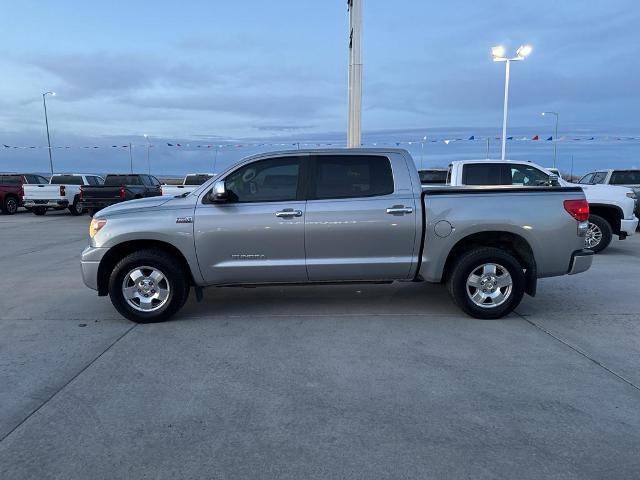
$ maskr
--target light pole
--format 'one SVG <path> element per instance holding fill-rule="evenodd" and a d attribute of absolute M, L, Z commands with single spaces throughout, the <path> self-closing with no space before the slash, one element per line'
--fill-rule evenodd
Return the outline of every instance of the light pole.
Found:
<path fill-rule="evenodd" d="M 150 174 L 150 148 L 151 144 L 150 143 L 149 136 L 146 134 L 143 135 L 147 142 L 147 157 L 148 171 L 149 176 Z"/>
<path fill-rule="evenodd" d="M 515 57 L 505 57 L 506 52 L 504 46 L 498 46 L 492 47 L 491 51 L 494 62 L 505 62 L 505 86 L 504 95 L 503 118 L 502 141 L 502 149 L 501 158 L 504 162 L 506 151 L 506 135 L 507 123 L 508 101 L 509 89 L 510 65 L 512 61 L 519 61 L 524 60 L 531 52 L 533 48 L 529 45 L 522 45 L 517 49 Z"/>
<path fill-rule="evenodd" d="M 555 133 L 553 138 L 554 154 L 554 160 L 553 165 L 554 169 L 556 167 L 557 159 L 557 142 L 558 132 L 559 114 L 558 112 L 548 111 L 546 112 L 542 112 L 541 114 L 542 116 L 549 115 L 554 115 L 555 117 Z"/>
<path fill-rule="evenodd" d="M 46 102 L 46 95 L 55 96 L 55 92 L 51 91 L 46 92 L 42 93 L 44 109 L 46 129 L 48 144 L 48 148 L 50 164 L 50 171 L 53 176 L 53 172 L 54 174 L 52 159 L 52 155 L 50 139 L 47 111 Z"/>
<path fill-rule="evenodd" d="M 347 148 L 360 148 L 361 142 L 362 77 L 362 6 L 363 0 L 348 0 L 349 19 L 350 23 L 349 44 L 349 65 L 348 88 L 348 115 Z"/>

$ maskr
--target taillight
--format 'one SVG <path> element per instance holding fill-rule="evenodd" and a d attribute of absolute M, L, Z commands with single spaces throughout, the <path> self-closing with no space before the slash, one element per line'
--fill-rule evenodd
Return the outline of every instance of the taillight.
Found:
<path fill-rule="evenodd" d="M 59 190 L 61 198 L 62 196 L 63 198 L 66 194 L 65 190 L 65 186 L 64 185 L 60 185 Z"/>
<path fill-rule="evenodd" d="M 84 194 L 82 186 L 80 187 L 79 198 L 81 200 L 83 200 L 83 196 Z"/>
<path fill-rule="evenodd" d="M 589 205 L 586 199 L 581 199 L 579 200 L 564 200 L 564 206 L 565 210 L 573 217 L 580 222 L 584 222 L 588 220 L 589 216 Z"/>
<path fill-rule="evenodd" d="M 126 196 L 125 186 L 121 186 L 120 189 L 119 193 L 120 199 L 125 200 Z"/>
<path fill-rule="evenodd" d="M 19 191 L 19 195 L 21 198 L 24 197 L 24 190 L 23 185 L 20 185 Z"/>

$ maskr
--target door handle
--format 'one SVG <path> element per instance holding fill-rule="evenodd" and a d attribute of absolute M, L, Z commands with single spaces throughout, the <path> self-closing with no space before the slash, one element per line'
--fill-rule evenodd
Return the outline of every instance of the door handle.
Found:
<path fill-rule="evenodd" d="M 286 218 L 301 217 L 302 215 L 302 210 L 286 209 L 276 212 L 275 212 L 275 216 L 281 218 Z"/>
<path fill-rule="evenodd" d="M 396 205 L 394 206 L 386 209 L 386 213 L 388 214 L 397 215 L 401 215 L 413 213 L 413 208 L 400 205 Z"/>

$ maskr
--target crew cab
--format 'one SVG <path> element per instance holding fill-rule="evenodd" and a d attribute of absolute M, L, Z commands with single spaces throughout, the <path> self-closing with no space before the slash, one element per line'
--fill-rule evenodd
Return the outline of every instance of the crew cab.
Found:
<path fill-rule="evenodd" d="M 114 204 L 123 202 L 128 200 L 159 196 L 162 196 L 161 184 L 155 176 L 144 174 L 107 174 L 102 185 L 88 186 L 82 186 L 80 190 L 80 208 L 86 209 L 91 216 L 101 209 Z"/>
<path fill-rule="evenodd" d="M 52 208 L 58 210 L 68 208 L 72 215 L 80 215 L 84 213 L 84 209 L 80 207 L 80 190 L 82 186 L 93 185 L 101 185 L 105 181 L 100 175 L 84 174 L 54 174 L 50 179 L 48 184 L 26 185 L 24 188 L 24 206 L 31 209 L 34 214 L 38 215 L 42 215 L 46 214 L 47 209 Z"/>
<path fill-rule="evenodd" d="M 30 184 L 47 183 L 47 179 L 37 174 L 5 173 L 0 173 L 0 208 L 3 213 L 11 215 L 16 213 L 23 204 L 24 192 L 24 185 Z"/>
<path fill-rule="evenodd" d="M 445 282 L 455 303 L 468 314 L 480 318 L 499 318 L 511 312 L 520 302 L 525 292 L 534 296 L 538 278 L 580 273 L 591 267 L 592 252 L 583 248 L 588 216 L 588 204 L 580 187 L 554 188 L 509 187 L 423 188 L 411 155 L 402 149 L 329 149 L 270 153 L 249 157 L 185 196 L 140 199 L 109 207 L 97 213 L 90 223 L 90 245 L 82 252 L 81 267 L 84 283 L 102 295 L 109 295 L 115 308 L 129 320 L 145 323 L 165 320 L 177 312 L 186 301 L 192 286 L 200 299 L 203 287 L 212 286 L 362 282 Z"/>
<path fill-rule="evenodd" d="M 636 196 L 631 189 L 615 186 L 590 184 L 581 182 L 579 186 L 584 190 L 590 209 L 589 228 L 585 238 L 585 247 L 597 252 L 603 251 L 610 243 L 614 234 L 621 240 L 635 233 L 639 221 L 634 214 Z M 476 185 L 490 186 L 497 185 L 528 186 L 526 187 L 558 185 L 567 187 L 578 185 L 566 181 L 539 165 L 527 161 L 466 160 L 451 162 L 449 171 L 448 184 L 455 186 Z"/>
<path fill-rule="evenodd" d="M 196 188 L 215 176 L 213 173 L 195 173 L 186 175 L 181 185 L 162 185 L 162 195 L 168 195 L 172 196 L 181 195 L 194 191 Z"/>
<path fill-rule="evenodd" d="M 599 184 L 620 186 L 629 188 L 633 190 L 636 196 L 636 204 L 635 213 L 636 217 L 640 218 L 640 170 L 636 169 L 619 170 L 610 169 L 592 172 L 583 176 L 579 181 L 580 184 L 595 185 Z"/>

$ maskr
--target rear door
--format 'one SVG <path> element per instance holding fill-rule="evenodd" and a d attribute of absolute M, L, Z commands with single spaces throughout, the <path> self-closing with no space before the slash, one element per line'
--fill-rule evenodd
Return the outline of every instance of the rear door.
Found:
<path fill-rule="evenodd" d="M 226 203 L 212 203 L 207 201 L 207 193 L 201 195 L 196 208 L 194 231 L 197 256 L 201 272 L 206 282 L 210 284 L 306 282 L 307 278 L 305 263 L 304 228 L 305 206 L 303 187 L 303 179 L 306 157 L 298 156 L 284 156 L 254 161 L 240 167 L 223 178 L 230 198 Z"/>
<path fill-rule="evenodd" d="M 309 193 L 305 223 L 305 235 L 307 272 L 311 281 L 334 281 L 406 279 L 410 274 L 414 251 L 418 209 L 410 189 L 398 190 L 397 185 L 411 185 L 406 163 L 402 157 L 379 154 L 322 154 L 313 157 L 310 168 Z"/>

